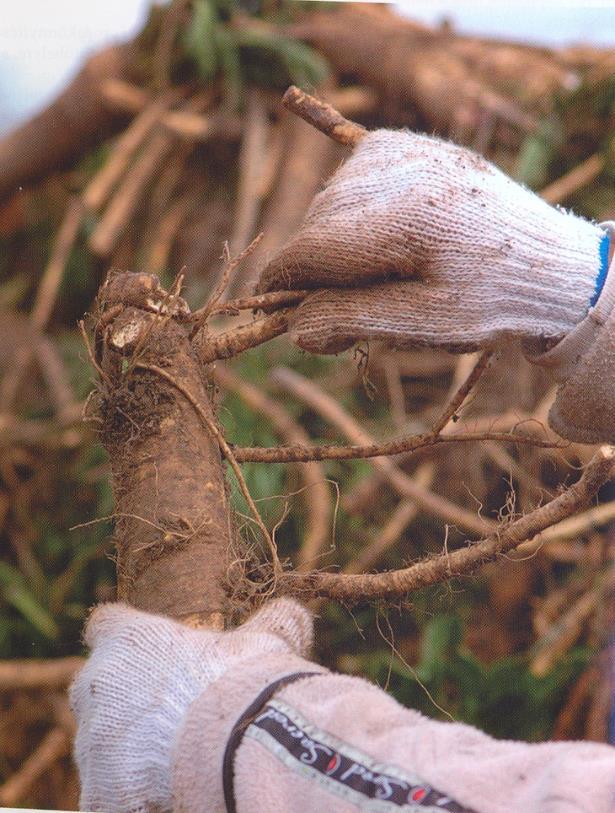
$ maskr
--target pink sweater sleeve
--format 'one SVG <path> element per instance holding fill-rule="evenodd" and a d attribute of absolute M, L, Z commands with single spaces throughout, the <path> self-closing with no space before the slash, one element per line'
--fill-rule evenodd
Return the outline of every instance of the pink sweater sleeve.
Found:
<path fill-rule="evenodd" d="M 380 689 L 362 679 L 332 674 L 298 657 L 279 656 L 247 664 L 240 673 L 219 680 L 194 702 L 187 714 L 175 746 L 174 771 L 175 809 L 187 813 L 226 813 L 222 780 L 224 750 L 236 722 L 265 687 L 285 674 L 322 670 L 322 674 L 301 679 L 277 691 L 252 718 L 235 753 L 233 786 L 237 813 L 356 813 L 361 810 L 376 813 L 442 813 L 612 813 L 615 809 L 615 747 L 591 743 L 569 742 L 534 744 L 498 741 L 467 725 L 434 721 L 401 706 Z"/>

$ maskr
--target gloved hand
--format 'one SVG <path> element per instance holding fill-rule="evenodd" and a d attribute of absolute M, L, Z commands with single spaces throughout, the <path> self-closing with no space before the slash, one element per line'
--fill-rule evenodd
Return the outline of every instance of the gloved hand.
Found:
<path fill-rule="evenodd" d="M 267 605 L 235 631 L 223 632 L 191 629 L 177 622 L 136 610 L 122 603 L 104 605 L 93 612 L 86 627 L 85 640 L 91 651 L 90 657 L 70 688 L 70 699 L 78 724 L 75 746 L 75 755 L 81 782 L 81 809 L 110 813 L 136 813 L 172 810 L 172 752 L 174 742 L 190 704 L 229 670 L 235 671 L 244 663 L 256 658 L 263 661 L 272 656 L 307 655 L 312 643 L 312 624 L 310 614 L 295 601 L 280 599 Z"/>
<path fill-rule="evenodd" d="M 334 674 L 303 659 L 312 637 L 310 615 L 298 603 L 283 599 L 272 602 L 236 631 L 226 633 L 192 630 L 177 623 L 118 604 L 105 606 L 93 613 L 85 635 L 93 653 L 70 691 L 78 726 L 75 750 L 82 785 L 81 808 L 106 813 L 165 813 L 172 810 L 194 813 L 221 813 L 227 809 L 225 776 L 230 778 L 237 811 L 275 811 L 347 813 L 380 807 L 397 788 L 397 803 L 433 803 L 429 809 L 483 813 L 519 813 L 527 811 L 568 810 L 602 813 L 611 810 L 615 783 L 615 749 L 595 743 L 555 743 L 531 744 L 497 741 L 467 725 L 430 720 L 413 710 L 405 709 L 376 686 L 360 678 Z M 231 778 L 224 771 L 226 750 L 247 711 L 252 723 L 234 746 Z M 260 706 L 262 692 L 289 675 L 298 678 L 284 684 Z"/>
<path fill-rule="evenodd" d="M 258 283 L 260 292 L 282 289 L 326 288 L 307 298 L 293 315 L 289 335 L 301 348 L 318 353 L 336 353 L 361 340 L 380 339 L 397 348 L 427 345 L 465 352 L 512 337 L 521 338 L 535 353 L 572 332 L 595 303 L 606 272 L 609 238 L 605 230 L 568 212 L 553 208 L 475 153 L 436 138 L 405 132 L 379 130 L 366 134 L 347 161 L 314 200 L 298 233 L 265 268 Z M 609 430 L 615 438 L 615 417 L 611 417 Z"/>
<path fill-rule="evenodd" d="M 269 264 L 260 276 L 259 291 L 322 287 L 335 289 L 306 300 L 293 321 L 291 334 L 300 346 L 314 352 L 336 352 L 361 339 L 384 339 L 396 346 L 419 345 L 472 348 L 511 334 L 528 338 L 563 337 L 586 315 L 600 268 L 600 248 L 605 235 L 598 226 L 551 207 L 476 154 L 438 139 L 406 132 L 378 130 L 365 135 L 350 158 L 315 198 L 298 233 Z"/>

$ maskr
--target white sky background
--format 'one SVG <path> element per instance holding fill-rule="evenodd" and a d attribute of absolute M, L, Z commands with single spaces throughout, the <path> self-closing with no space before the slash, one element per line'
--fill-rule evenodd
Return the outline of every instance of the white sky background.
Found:
<path fill-rule="evenodd" d="M 140 27 L 152 0 L 0 0 L 0 131 L 6 129 L 35 112 L 52 98 L 75 72 L 87 54 L 114 40 L 131 37 Z M 540 0 L 512 2 L 496 0 L 402 0 L 398 4 L 408 16 L 433 24 L 447 16 L 459 31 L 556 45 L 583 41 L 615 47 L 615 0 Z"/>
<path fill-rule="evenodd" d="M 590 42 L 597 45 L 615 46 L 615 0 L 532 0 L 469 0 L 399 0 L 397 5 L 409 16 L 434 25 L 444 17 L 452 20 L 455 28 L 461 32 L 474 33 L 552 45 L 562 45 L 581 42 Z"/>
<path fill-rule="evenodd" d="M 0 130 L 30 115 L 39 109 L 61 90 L 86 56 L 114 40 L 128 38 L 139 30 L 151 0 L 0 0 Z"/>

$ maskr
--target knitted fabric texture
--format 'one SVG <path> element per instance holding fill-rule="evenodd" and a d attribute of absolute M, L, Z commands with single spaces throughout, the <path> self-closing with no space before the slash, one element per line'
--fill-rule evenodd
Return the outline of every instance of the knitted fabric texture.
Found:
<path fill-rule="evenodd" d="M 93 612 L 84 635 L 92 654 L 71 687 L 71 702 L 78 724 L 75 746 L 75 755 L 81 782 L 80 808 L 108 813 L 160 813 L 173 810 L 171 782 L 171 755 L 174 742 L 188 708 L 212 682 L 224 677 L 231 668 L 241 673 L 242 663 L 257 656 L 263 664 L 270 659 L 308 653 L 312 642 L 312 626 L 309 613 L 294 601 L 281 599 L 269 604 L 237 630 L 225 633 L 191 629 L 179 623 L 139 611 L 122 604 L 106 604 Z"/>
<path fill-rule="evenodd" d="M 223 761 L 227 743 L 237 721 L 263 689 L 280 678 L 293 673 L 305 671 L 319 671 L 325 674 L 327 670 L 294 654 L 286 654 L 265 658 L 253 657 L 242 664 L 241 670 L 234 670 L 231 678 L 217 681 L 195 700 L 185 716 L 177 737 L 173 753 L 173 785 L 174 813 L 202 813 L 226 813 L 223 786 Z M 252 811 L 286 810 L 293 808 L 278 804 L 273 807 L 259 806 L 258 797 L 267 790 L 260 785 L 258 762 L 254 767 L 254 782 L 250 783 L 250 792 L 254 794 Z M 248 810 L 242 802 L 245 792 L 244 784 L 237 775 L 239 755 L 244 749 L 243 741 L 236 750 L 234 790 L 238 813 Z"/>
<path fill-rule="evenodd" d="M 563 338 L 586 314 L 600 268 L 600 245 L 605 233 L 595 225 L 552 207 L 474 153 L 438 139 L 406 132 L 379 130 L 365 135 L 353 154 L 315 198 L 298 233 L 264 269 L 258 289 L 328 288 L 306 299 L 297 310 L 291 324 L 291 338 L 303 348 L 315 352 L 337 352 L 360 340 L 381 339 L 396 347 L 430 345 L 465 351 L 513 336 L 529 338 Z"/>
<path fill-rule="evenodd" d="M 287 760 L 284 748 L 268 747 L 248 728 L 235 758 L 235 792 L 238 813 L 274 811 L 345 813 L 394 813 L 397 808 L 380 798 L 360 798 L 355 794 L 340 794 L 326 777 L 311 775 L 306 767 L 319 747 L 339 743 L 359 762 L 369 760 L 381 772 L 415 779 L 466 810 L 476 813 L 612 813 L 615 796 L 615 747 L 591 743 L 556 743 L 534 744 L 495 740 L 468 725 L 429 720 L 417 712 L 404 708 L 374 685 L 359 678 L 330 674 L 301 679 L 277 692 L 275 701 L 290 708 L 305 721 L 301 728 L 308 738 L 304 760 Z M 233 725 L 261 689 L 279 675 L 314 667 L 301 659 L 280 657 L 268 667 L 253 661 L 214 684 L 195 701 L 186 716 L 174 753 L 174 786 L 177 812 L 185 813 L 224 813 L 221 773 L 223 749 Z M 403 811 L 454 810 L 455 806 L 425 807 L 419 803 L 403 806 Z M 301 738 L 301 732 L 291 729 L 290 736 Z"/>
<path fill-rule="evenodd" d="M 109 813 L 165 813 L 224 813 L 222 766 L 224 750 L 235 722 L 265 687 L 279 678 L 298 671 L 322 671 L 318 677 L 307 677 L 281 689 L 273 700 L 302 718 L 302 732 L 289 726 L 290 736 L 315 752 L 335 740 L 356 762 L 369 764 L 373 772 L 406 777 L 436 790 L 443 810 L 469 810 L 475 813 L 610 813 L 615 795 L 615 748 L 592 743 L 550 743 L 538 745 L 495 741 L 467 725 L 435 722 L 400 706 L 377 687 L 361 679 L 332 674 L 304 659 L 313 639 L 309 613 L 292 600 L 280 599 L 266 606 L 240 629 L 226 633 L 192 630 L 174 622 L 117 604 L 96 610 L 87 627 L 86 640 L 93 653 L 72 687 L 71 697 L 78 724 L 76 755 L 82 785 L 81 808 Z M 395 813 L 377 794 L 370 798 L 347 788 L 342 796 L 327 777 L 314 778 L 307 769 L 310 760 L 287 759 L 284 748 L 268 747 L 249 727 L 236 753 L 234 784 L 238 813 L 273 811 L 348 813 Z M 426 810 L 418 801 L 403 810 Z M 374 778 L 364 772 L 362 780 Z"/>
<path fill-rule="evenodd" d="M 527 357 L 535 363 L 550 368 L 560 383 L 555 401 L 549 413 L 549 423 L 558 434 L 572 441 L 584 443 L 615 443 L 615 257 L 612 262 L 600 297 L 585 319 L 553 349 L 546 353 L 533 356 L 527 352 Z"/>

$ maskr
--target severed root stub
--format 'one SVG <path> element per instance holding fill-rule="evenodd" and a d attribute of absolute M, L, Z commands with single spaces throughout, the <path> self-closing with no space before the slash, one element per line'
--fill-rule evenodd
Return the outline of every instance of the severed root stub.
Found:
<path fill-rule="evenodd" d="M 188 308 L 177 292 L 164 292 L 155 276 L 147 274 L 111 273 L 99 292 L 99 312 L 96 327 L 96 362 L 102 380 L 99 412 L 103 442 L 111 461 L 115 502 L 115 541 L 117 549 L 118 598 L 142 609 L 174 617 L 190 624 L 222 628 L 228 615 L 227 594 L 227 571 L 234 535 L 218 439 L 208 428 L 215 420 L 204 367 L 189 339 Z"/>

